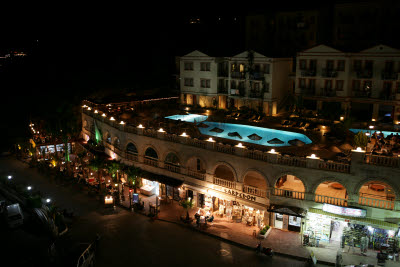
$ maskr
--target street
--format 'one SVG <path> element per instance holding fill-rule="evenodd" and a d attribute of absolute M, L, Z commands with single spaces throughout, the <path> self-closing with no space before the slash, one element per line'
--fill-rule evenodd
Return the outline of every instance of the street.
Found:
<path fill-rule="evenodd" d="M 175 266 L 293 266 L 306 266 L 305 262 L 276 255 L 271 259 L 263 255 L 256 255 L 254 251 L 235 246 L 176 224 L 160 221 L 153 221 L 148 217 L 117 207 L 115 211 L 106 210 L 95 197 L 89 196 L 86 191 L 81 191 L 77 185 L 62 186 L 25 164 L 12 158 L 0 158 L 1 176 L 11 172 L 16 182 L 28 184 L 45 194 L 61 208 L 73 209 L 76 216 L 68 233 L 68 237 L 75 242 L 92 242 L 98 232 L 101 236 L 98 253 L 96 259 L 96 266 L 129 266 L 135 264 Z M 47 240 L 39 235 L 25 234 L 27 226 L 20 229 L 9 231 L 2 229 L 2 243 L 7 245 L 7 250 L 1 250 L 2 258 L 12 255 L 16 255 L 6 266 L 40 266 L 40 259 L 46 252 L 42 250 L 47 246 Z M 23 257 L 25 251 L 29 251 L 29 257 Z M 30 259 L 30 265 L 26 265 L 26 259 Z"/>

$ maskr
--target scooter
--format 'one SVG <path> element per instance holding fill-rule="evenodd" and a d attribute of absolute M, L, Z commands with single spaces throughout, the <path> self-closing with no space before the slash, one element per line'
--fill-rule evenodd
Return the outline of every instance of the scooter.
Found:
<path fill-rule="evenodd" d="M 255 249 L 257 254 L 262 253 L 270 257 L 272 257 L 274 255 L 274 251 L 270 248 L 262 247 L 261 242 L 257 245 L 256 249 Z"/>

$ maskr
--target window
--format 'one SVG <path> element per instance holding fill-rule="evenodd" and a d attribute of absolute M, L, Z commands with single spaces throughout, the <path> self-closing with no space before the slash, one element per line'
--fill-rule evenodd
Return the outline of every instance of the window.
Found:
<path fill-rule="evenodd" d="M 260 88 L 260 84 L 258 83 L 253 83 L 253 89 L 255 90 L 259 90 Z"/>
<path fill-rule="evenodd" d="M 317 60 L 310 60 L 309 63 L 309 69 L 312 70 L 316 70 L 317 62 Z"/>
<path fill-rule="evenodd" d="M 328 89 L 332 89 L 332 80 L 325 80 L 325 88 Z"/>
<path fill-rule="evenodd" d="M 239 66 L 239 70 L 240 72 L 244 72 L 245 70 L 245 65 L 244 64 L 240 64 Z"/>
<path fill-rule="evenodd" d="M 305 79 L 299 79 L 299 88 L 305 88 Z"/>
<path fill-rule="evenodd" d="M 210 80 L 208 79 L 201 79 L 201 88 L 210 88 Z"/>
<path fill-rule="evenodd" d="M 306 60 L 300 60 L 299 63 L 299 69 L 301 70 L 305 70 L 306 68 Z"/>
<path fill-rule="evenodd" d="M 234 62 L 232 65 L 231 63 L 231 72 L 236 72 L 237 70 L 237 66 Z"/>
<path fill-rule="evenodd" d="M 315 79 L 310 79 L 309 82 L 309 88 L 311 89 L 315 89 Z"/>
<path fill-rule="evenodd" d="M 265 64 L 265 72 L 266 74 L 270 74 L 270 64 Z"/>
<path fill-rule="evenodd" d="M 354 65 L 353 66 L 355 71 L 357 71 L 361 70 L 361 60 L 354 60 Z"/>
<path fill-rule="evenodd" d="M 201 65 L 201 69 L 199 70 L 204 71 L 210 71 L 210 65 L 212 65 L 208 62 L 202 62 Z"/>
<path fill-rule="evenodd" d="M 343 91 L 344 83 L 344 81 L 342 80 L 336 80 L 336 91 Z"/>
<path fill-rule="evenodd" d="M 184 70 L 193 70 L 193 62 L 185 62 L 184 65 Z"/>
<path fill-rule="evenodd" d="M 184 78 L 184 85 L 187 86 L 193 86 L 193 78 Z"/>
<path fill-rule="evenodd" d="M 385 64 L 385 72 L 392 72 L 394 68 L 394 62 L 392 61 L 386 61 Z"/>
<path fill-rule="evenodd" d="M 270 84 L 269 83 L 265 83 L 264 86 L 264 91 L 268 93 L 269 93 Z"/>
<path fill-rule="evenodd" d="M 353 80 L 353 90 L 356 91 L 360 91 L 360 80 Z"/>
<path fill-rule="evenodd" d="M 371 80 L 368 80 L 364 81 L 364 82 L 363 86 L 364 90 L 371 90 L 372 85 L 372 81 Z"/>
<path fill-rule="evenodd" d="M 333 70 L 334 66 L 334 61 L 332 60 L 327 60 L 326 63 L 326 69 L 329 70 Z"/>
<path fill-rule="evenodd" d="M 365 63 L 365 69 L 370 70 L 374 69 L 373 68 L 373 61 L 369 60 L 366 60 Z"/>
<path fill-rule="evenodd" d="M 337 65 L 337 71 L 344 71 L 345 69 L 345 61 L 343 60 L 338 60 Z"/>

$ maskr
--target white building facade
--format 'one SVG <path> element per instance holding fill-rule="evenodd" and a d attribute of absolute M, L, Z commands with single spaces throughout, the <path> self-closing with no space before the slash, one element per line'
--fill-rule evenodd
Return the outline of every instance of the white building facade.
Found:
<path fill-rule="evenodd" d="M 231 107 L 239 108 L 245 106 L 264 113 L 268 115 L 276 115 L 278 106 L 285 98 L 289 92 L 289 75 L 291 68 L 292 59 L 288 58 L 268 58 L 256 52 L 244 52 L 235 56 L 229 57 L 211 57 L 197 50 L 180 58 L 180 73 L 181 103 L 188 105 L 198 105 L 202 107 L 206 107 L 222 109 L 227 109 Z"/>
<path fill-rule="evenodd" d="M 296 61 L 296 73 L 295 92 L 297 96 L 309 101 L 311 107 L 313 107 L 317 110 L 323 109 L 325 103 L 336 103 L 338 108 L 341 108 L 343 112 L 342 116 L 359 113 L 368 114 L 369 119 L 377 120 L 388 114 L 396 125 L 400 120 L 400 50 L 395 49 L 384 45 L 380 45 L 355 53 L 347 53 L 324 45 L 320 45 L 298 53 Z"/>

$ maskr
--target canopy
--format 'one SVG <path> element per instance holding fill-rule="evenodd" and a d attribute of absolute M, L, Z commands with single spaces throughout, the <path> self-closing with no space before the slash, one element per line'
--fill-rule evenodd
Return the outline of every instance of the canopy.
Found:
<path fill-rule="evenodd" d="M 273 138 L 275 139 L 272 139 L 268 141 L 267 142 L 271 144 L 283 144 L 284 142 L 277 138 Z"/>
<path fill-rule="evenodd" d="M 157 181 L 164 184 L 169 185 L 173 187 L 178 187 L 182 185 L 184 181 L 163 175 L 161 175 L 146 171 L 142 169 L 140 172 L 140 176 L 143 178 L 153 181 Z"/>
<path fill-rule="evenodd" d="M 242 139 L 242 136 L 237 132 L 231 132 L 227 134 L 229 135 L 227 136 L 233 137 L 237 137 L 241 139 Z"/>
<path fill-rule="evenodd" d="M 257 140 L 257 141 L 262 139 L 262 137 L 254 133 L 248 136 L 247 137 L 252 140 Z"/>
<path fill-rule="evenodd" d="M 305 216 L 306 212 L 304 209 L 298 207 L 288 206 L 275 205 L 271 205 L 268 209 L 269 212 L 273 212 L 283 214 L 300 217 L 304 218 L 303 217 Z"/>
<path fill-rule="evenodd" d="M 222 133 L 224 130 L 217 127 L 215 127 L 209 131 L 213 132 Z"/>
<path fill-rule="evenodd" d="M 290 143 L 288 144 L 295 146 L 304 146 L 305 144 L 306 143 L 298 139 L 294 139 L 287 142 Z"/>

